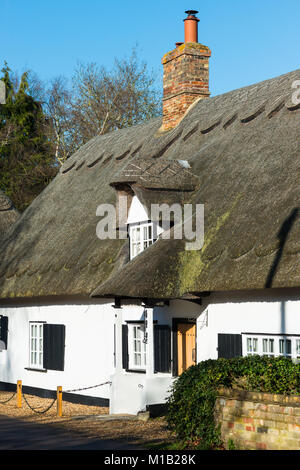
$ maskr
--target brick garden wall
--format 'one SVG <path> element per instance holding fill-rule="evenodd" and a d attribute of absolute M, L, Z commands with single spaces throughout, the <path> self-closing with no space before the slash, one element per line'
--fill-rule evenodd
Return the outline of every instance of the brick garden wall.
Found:
<path fill-rule="evenodd" d="M 227 447 L 229 438 L 234 442 L 236 449 L 264 450 L 300 450 L 300 396 L 288 396 L 276 395 L 265 393 L 251 392 L 227 389 L 220 389 L 218 398 L 216 404 L 216 420 L 221 423 L 222 438 Z"/>

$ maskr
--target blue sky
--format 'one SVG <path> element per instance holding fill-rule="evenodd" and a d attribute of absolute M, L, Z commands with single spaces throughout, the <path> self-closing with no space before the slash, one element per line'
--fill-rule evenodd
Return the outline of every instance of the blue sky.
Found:
<path fill-rule="evenodd" d="M 174 0 L 145 2 L 134 0 L 130 1 L 78 0 L 0 0 L 0 65 L 5 59 L 12 69 L 21 72 L 27 69 L 33 69 L 44 81 L 60 74 L 70 78 L 78 61 L 93 62 L 109 67 L 113 64 L 114 57 L 122 58 L 129 55 L 133 46 L 137 43 L 139 47 L 139 55 L 160 78 L 162 74 L 161 58 L 164 54 L 175 47 L 175 42 L 184 40 L 184 10 L 189 9 L 199 10 L 199 41 L 212 49 L 210 84 L 212 95 L 219 94 L 291 71 L 299 68 L 300 43 L 299 32 L 300 0 L 211 0 L 207 2 Z"/>

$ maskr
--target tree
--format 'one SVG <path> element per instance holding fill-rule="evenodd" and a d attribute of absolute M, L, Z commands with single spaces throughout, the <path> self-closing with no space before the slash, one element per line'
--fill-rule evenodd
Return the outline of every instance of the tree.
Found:
<path fill-rule="evenodd" d="M 24 210 L 52 179 L 62 164 L 82 145 L 95 136 L 143 122 L 161 113 L 161 97 L 155 88 L 155 77 L 149 72 L 145 63 L 139 61 L 134 48 L 131 57 L 116 61 L 112 70 L 93 64 L 79 64 L 73 78 L 73 88 L 69 88 L 66 78 L 60 76 L 53 79 L 47 86 L 31 71 L 26 72 L 19 78 L 18 74 L 12 73 L 5 62 L 1 79 L 5 84 L 7 98 L 5 106 L 0 104 L 0 187 L 12 200 L 19 210 Z"/>
<path fill-rule="evenodd" d="M 131 55 L 128 59 L 116 60 L 113 70 L 107 71 L 104 67 L 100 67 L 93 63 L 85 65 L 80 63 L 73 78 L 75 98 L 74 96 L 73 113 L 74 125 L 81 144 L 85 143 L 91 138 L 108 132 L 137 124 L 161 114 L 161 98 L 155 89 L 155 80 L 153 75 L 148 72 L 146 64 L 138 60 L 136 51 L 134 48 Z"/>
<path fill-rule="evenodd" d="M 149 73 L 145 63 L 139 61 L 136 51 L 134 48 L 131 57 L 120 60 L 115 60 L 114 68 L 110 70 L 92 63 L 85 65 L 80 63 L 74 73 L 73 82 L 73 88 L 69 88 L 67 78 L 60 76 L 53 78 L 48 85 L 42 84 L 36 75 L 32 71 L 29 76 L 29 86 L 30 94 L 42 103 L 44 112 L 47 116 L 47 133 L 57 165 L 61 165 L 82 145 L 95 136 L 143 122 L 161 113 L 161 97 L 155 88 L 155 80 L 153 73 Z"/>
<path fill-rule="evenodd" d="M 31 202 L 45 187 L 57 172 L 54 161 L 51 145 L 47 136 L 47 121 L 42 109 L 42 105 L 29 94 L 28 73 L 23 73 L 18 85 L 14 84 L 11 78 L 11 71 L 6 62 L 2 71 L 3 75 L 1 79 L 5 83 L 6 93 L 6 104 L 0 105 L 0 187 L 12 200 L 19 210 L 24 210 Z"/>
<path fill-rule="evenodd" d="M 72 95 L 67 86 L 67 81 L 64 77 L 60 76 L 53 79 L 50 83 L 50 87 L 46 90 L 44 104 L 44 108 L 49 120 L 49 137 L 52 143 L 55 159 L 58 164 L 62 165 L 71 154 L 76 151 L 80 144 L 80 140 L 77 136 L 74 128 Z"/>

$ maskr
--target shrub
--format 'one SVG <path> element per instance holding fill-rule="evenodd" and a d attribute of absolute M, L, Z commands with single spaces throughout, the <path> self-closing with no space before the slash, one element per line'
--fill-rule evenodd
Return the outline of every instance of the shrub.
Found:
<path fill-rule="evenodd" d="M 191 367 L 180 376 L 174 383 L 167 403 L 168 407 L 167 419 L 169 426 L 176 434 L 178 439 L 186 443 L 198 443 L 199 448 L 217 448 L 221 446 L 220 428 L 215 424 L 215 404 L 219 387 L 241 387 L 249 391 L 257 391 L 289 395 L 300 393 L 300 365 L 293 363 L 290 359 L 283 357 L 272 358 L 261 356 L 249 356 L 230 359 L 207 360 Z"/>

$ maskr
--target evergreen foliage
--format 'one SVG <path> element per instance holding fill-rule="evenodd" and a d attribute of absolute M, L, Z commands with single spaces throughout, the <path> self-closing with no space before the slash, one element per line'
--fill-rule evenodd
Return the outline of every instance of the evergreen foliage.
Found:
<path fill-rule="evenodd" d="M 6 93 L 6 103 L 0 106 L 0 187 L 10 198 L 19 210 L 24 210 L 31 202 L 45 187 L 57 172 L 50 143 L 47 137 L 47 122 L 40 103 L 31 96 L 28 91 L 28 74 L 24 73 L 21 78 L 19 86 L 15 87 L 11 78 L 11 71 L 6 63 L 1 71 L 3 75 L 1 79 L 5 83 Z"/>

